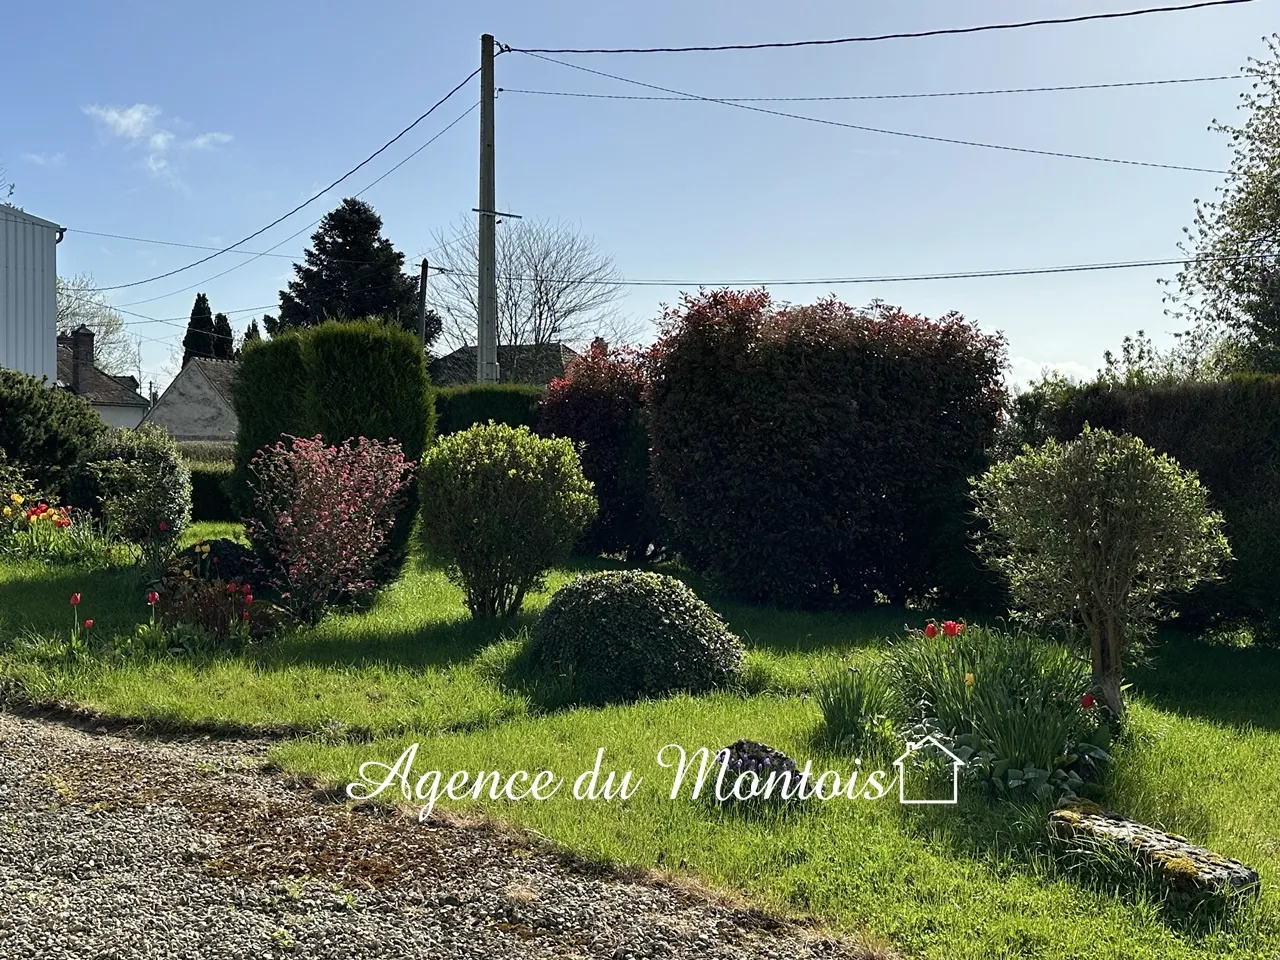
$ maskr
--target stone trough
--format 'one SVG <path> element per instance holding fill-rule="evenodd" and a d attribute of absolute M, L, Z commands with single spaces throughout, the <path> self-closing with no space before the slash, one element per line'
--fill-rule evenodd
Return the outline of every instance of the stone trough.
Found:
<path fill-rule="evenodd" d="M 1055 836 L 1070 841 L 1101 842 L 1128 854 L 1139 867 L 1149 870 L 1168 891 L 1174 902 L 1184 906 L 1193 906 L 1207 901 L 1258 892 L 1260 880 L 1256 871 L 1240 862 L 1195 845 L 1175 834 L 1169 834 L 1108 811 L 1087 800 L 1070 799 L 1049 813 L 1049 831 Z"/>

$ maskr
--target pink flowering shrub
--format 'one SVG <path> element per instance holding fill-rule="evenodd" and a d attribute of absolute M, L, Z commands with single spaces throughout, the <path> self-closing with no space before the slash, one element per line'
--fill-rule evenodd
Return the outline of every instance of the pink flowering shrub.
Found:
<path fill-rule="evenodd" d="M 248 534 L 285 606 L 300 619 L 317 622 L 329 603 L 367 593 L 376 587 L 381 555 L 395 519 L 405 500 L 416 464 L 406 460 L 397 442 L 384 443 L 362 437 L 331 447 L 318 436 L 312 439 L 291 437 L 259 451 L 249 464 L 257 519 L 249 521 Z"/>

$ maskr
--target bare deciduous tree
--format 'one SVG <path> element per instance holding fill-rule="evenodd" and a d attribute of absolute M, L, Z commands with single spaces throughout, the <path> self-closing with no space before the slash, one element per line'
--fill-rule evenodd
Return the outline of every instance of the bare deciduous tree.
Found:
<path fill-rule="evenodd" d="M 600 251 L 593 239 L 560 222 L 510 220 L 498 223 L 496 241 L 496 281 L 499 345 L 561 342 L 582 347 L 599 335 L 613 342 L 629 342 L 637 337 L 642 325 L 622 315 L 615 304 L 623 292 L 620 275 L 611 257 Z M 430 298 L 443 320 L 441 343 L 451 349 L 476 343 L 478 311 L 477 279 L 478 235 L 469 218 L 462 219 L 449 236 L 440 230 L 434 240 L 444 248 L 433 254 Z"/>
<path fill-rule="evenodd" d="M 87 272 L 68 278 L 57 276 L 56 281 L 56 321 L 59 332 L 68 331 L 84 324 L 94 331 L 94 364 L 105 372 L 116 375 L 137 374 L 141 361 L 141 341 L 131 337 L 120 314 L 108 301 L 105 295 L 97 291 L 93 276 Z"/>

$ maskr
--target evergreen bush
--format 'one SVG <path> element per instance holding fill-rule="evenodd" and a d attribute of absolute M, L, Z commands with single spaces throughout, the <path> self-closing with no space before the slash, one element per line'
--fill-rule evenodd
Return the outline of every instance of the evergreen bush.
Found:
<path fill-rule="evenodd" d="M 106 424 L 88 403 L 65 390 L 54 387 L 41 380 L 10 370 L 0 369 L 0 453 L 24 472 L 47 496 L 64 501 L 75 468 L 88 446 L 106 431 Z"/>
<path fill-rule="evenodd" d="M 541 387 L 524 384 L 477 384 L 437 389 L 435 393 L 435 405 L 438 433 L 442 436 L 464 430 L 474 425 L 487 423 L 491 421 L 516 427 L 525 426 L 534 429 L 539 421 L 539 402 L 544 392 Z"/>
<path fill-rule="evenodd" d="M 740 641 L 706 603 L 681 581 L 649 571 L 602 571 L 577 578 L 556 592 L 535 626 L 530 642 L 530 662 L 538 673 L 564 676 L 576 702 L 598 704 L 664 696 L 679 691 L 699 693 L 732 684 L 741 674 L 744 651 Z"/>

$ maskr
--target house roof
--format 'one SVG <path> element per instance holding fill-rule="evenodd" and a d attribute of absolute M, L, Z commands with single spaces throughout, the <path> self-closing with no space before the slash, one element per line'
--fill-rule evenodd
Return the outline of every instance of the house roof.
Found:
<path fill-rule="evenodd" d="M 238 372 L 238 367 L 235 361 L 204 358 L 194 358 L 188 362 L 187 367 L 194 367 L 204 374 L 222 398 L 228 405 L 232 405 L 232 393 Z"/>
<path fill-rule="evenodd" d="M 131 377 L 114 377 L 94 366 L 86 371 L 78 390 L 71 391 L 93 404 L 119 406 L 148 407 L 148 401 L 137 392 L 136 388 L 128 384 L 137 382 Z M 70 391 L 73 377 L 73 353 L 70 345 L 60 341 L 57 345 L 57 380 Z"/>
<path fill-rule="evenodd" d="M 526 383 L 545 385 L 554 379 L 563 375 L 569 362 L 578 357 L 578 353 L 563 343 L 498 345 L 500 381 L 506 383 Z M 475 382 L 477 374 L 477 347 L 467 346 L 430 362 L 430 377 L 435 386 L 452 386 Z"/>

